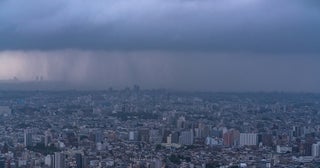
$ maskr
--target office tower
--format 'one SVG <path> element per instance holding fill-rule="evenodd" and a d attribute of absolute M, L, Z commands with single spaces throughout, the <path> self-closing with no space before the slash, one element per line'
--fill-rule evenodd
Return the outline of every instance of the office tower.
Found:
<path fill-rule="evenodd" d="M 232 129 L 230 129 L 230 130 L 224 133 L 223 136 L 223 144 L 226 146 L 230 147 L 234 146 L 238 144 L 240 134 L 239 131 Z"/>
<path fill-rule="evenodd" d="M 103 140 L 103 136 L 102 132 L 98 131 L 96 131 L 94 135 L 95 137 L 95 143 L 101 143 Z"/>
<path fill-rule="evenodd" d="M 147 129 L 140 129 L 138 132 L 138 140 L 141 141 L 145 142 L 149 142 L 149 136 L 150 138 L 149 134 L 149 130 Z"/>
<path fill-rule="evenodd" d="M 154 143 L 161 143 L 161 142 L 162 136 L 161 138 L 159 130 L 153 129 L 149 131 L 149 142 Z"/>
<path fill-rule="evenodd" d="M 83 162 L 82 155 L 79 153 L 78 152 L 75 156 L 76 162 L 76 168 L 83 168 Z"/>
<path fill-rule="evenodd" d="M 193 130 L 189 130 L 191 131 L 182 131 L 179 137 L 179 144 L 186 145 L 192 145 L 194 141 L 194 137 Z"/>
<path fill-rule="evenodd" d="M 46 146 L 50 145 L 48 144 L 51 143 L 51 138 L 52 140 L 51 136 L 52 137 L 51 133 L 49 131 L 45 131 L 45 135 L 44 142 L 45 146 Z"/>
<path fill-rule="evenodd" d="M 173 132 L 171 136 L 171 142 L 174 143 L 179 143 L 179 132 Z"/>
<path fill-rule="evenodd" d="M 55 152 L 54 155 L 54 168 L 65 168 L 65 154 L 64 154 L 60 152 Z"/>
<path fill-rule="evenodd" d="M 303 144 L 304 156 L 312 156 L 312 150 L 313 144 L 308 142 Z"/>
<path fill-rule="evenodd" d="M 26 147 L 31 146 L 33 145 L 32 136 L 32 130 L 27 129 L 25 130 L 24 131 L 24 144 Z"/>
<path fill-rule="evenodd" d="M 261 142 L 263 146 L 267 146 L 272 147 L 273 145 L 273 139 L 272 134 L 261 134 L 257 137 L 260 137 L 259 144 Z"/>
<path fill-rule="evenodd" d="M 300 137 L 305 135 L 305 127 L 301 126 L 293 126 L 292 132 L 293 130 L 293 136 L 296 137 Z"/>
<path fill-rule="evenodd" d="M 166 143 L 171 144 L 172 142 L 172 134 L 169 134 L 167 137 Z"/>
<path fill-rule="evenodd" d="M 200 138 L 206 138 L 209 134 L 209 127 L 203 123 L 200 122 L 198 125 L 197 132 L 197 137 Z"/>
<path fill-rule="evenodd" d="M 53 160 L 54 156 L 52 155 L 47 155 L 45 158 L 45 165 L 51 168 L 53 167 L 54 163 L 54 158 Z"/>
<path fill-rule="evenodd" d="M 135 139 L 135 135 L 134 131 L 130 131 L 129 134 L 129 141 L 134 141 Z"/>
<path fill-rule="evenodd" d="M 186 128 L 186 120 L 184 116 L 180 116 L 177 121 L 177 127 L 178 129 L 182 129 Z"/>
<path fill-rule="evenodd" d="M 6 158 L 2 156 L 0 156 L 0 168 L 5 168 L 6 162 Z"/>
<path fill-rule="evenodd" d="M 316 142 L 318 143 L 312 144 L 312 155 L 313 157 L 317 157 L 320 156 L 320 142 Z"/>

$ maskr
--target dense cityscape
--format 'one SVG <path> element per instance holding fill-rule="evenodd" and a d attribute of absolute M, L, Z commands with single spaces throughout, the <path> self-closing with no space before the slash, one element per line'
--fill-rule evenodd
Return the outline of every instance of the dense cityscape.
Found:
<path fill-rule="evenodd" d="M 320 168 L 320 0 L 48 0 L 0 0 L 0 168 Z"/>
<path fill-rule="evenodd" d="M 263 168 L 280 167 L 317 167 L 320 163 L 320 95 L 305 93 L 282 93 L 278 92 L 244 93 L 186 92 L 163 90 L 142 90 L 137 86 L 120 90 L 111 89 L 103 91 L 0 91 L 0 146 L 1 152 L 0 167 L 9 168 L 96 168 L 117 167 L 146 168 L 178 167 L 203 168 L 217 167 L 224 168 L 251 167 Z"/>

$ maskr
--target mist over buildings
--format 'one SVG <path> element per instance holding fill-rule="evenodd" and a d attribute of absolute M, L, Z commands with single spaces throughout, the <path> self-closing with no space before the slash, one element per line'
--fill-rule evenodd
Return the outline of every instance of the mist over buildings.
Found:
<path fill-rule="evenodd" d="M 320 84 L 320 79 L 316 77 L 320 69 L 320 59 L 313 56 L 304 57 L 296 56 L 290 56 L 290 61 L 284 56 L 262 56 L 258 57 L 254 55 L 244 54 L 234 54 L 185 52 L 161 52 L 157 51 L 141 52 L 108 52 L 102 51 L 98 52 L 66 50 L 67 51 L 54 51 L 4 52 L 0 54 L 1 70 L 0 77 L 4 79 L 9 79 L 15 77 L 22 81 L 26 81 L 35 80 L 37 76 L 42 76 L 45 81 L 57 81 L 69 84 L 79 88 L 106 89 L 110 87 L 119 88 L 130 87 L 135 84 L 137 84 L 145 88 L 166 88 L 182 90 L 237 91 L 318 91 L 318 84 Z"/>

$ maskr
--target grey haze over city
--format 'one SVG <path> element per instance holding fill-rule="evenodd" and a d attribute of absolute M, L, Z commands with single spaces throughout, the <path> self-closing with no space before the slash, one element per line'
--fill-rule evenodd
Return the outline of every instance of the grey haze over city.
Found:
<path fill-rule="evenodd" d="M 111 87 L 120 88 L 137 84 L 144 88 L 165 88 L 183 90 L 218 91 L 277 91 L 320 92 L 320 3 L 315 0 L 195 0 L 95 0 L 88 1 L 80 0 L 58 0 L 52 1 L 30 0 L 26 1 L 12 0 L 1 0 L 0 5 L 0 80 L 7 80 L 16 77 L 20 81 L 32 81 L 38 76 L 43 76 L 44 80 L 63 82 L 76 88 L 105 89 Z"/>

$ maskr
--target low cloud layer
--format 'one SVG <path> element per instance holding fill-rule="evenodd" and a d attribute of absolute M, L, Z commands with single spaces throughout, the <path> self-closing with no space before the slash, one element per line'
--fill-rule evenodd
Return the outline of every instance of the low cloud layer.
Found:
<path fill-rule="evenodd" d="M 252 0 L 93 0 L 89 1 L 83 0 L 56 0 L 52 1 L 32 0 L 25 1 L 15 0 L 1 0 L 0 5 L 0 50 L 56 50 L 66 49 L 122 51 L 157 50 L 184 51 L 229 52 L 280 53 L 320 53 L 320 4 L 315 0 L 302 1 L 298 0 L 264 0 L 260 1 Z"/>
<path fill-rule="evenodd" d="M 121 88 L 137 84 L 145 88 L 166 88 L 182 90 L 227 91 L 296 91 L 319 92 L 320 79 L 317 74 L 320 70 L 320 59 L 312 56 L 302 58 L 299 56 L 291 56 L 290 62 L 285 56 L 270 56 L 266 55 L 259 57 L 252 55 L 245 54 L 241 55 L 215 53 L 181 52 L 163 52 L 159 51 L 137 52 L 107 52 L 65 50 L 48 52 L 40 51 L 35 51 L 23 52 L 19 51 L 11 52 L 0 52 L 0 79 L 17 77 L 21 80 L 33 80 L 38 76 L 43 76 L 45 80 L 56 81 L 61 81 L 78 88 L 105 89 L 110 87 Z"/>

